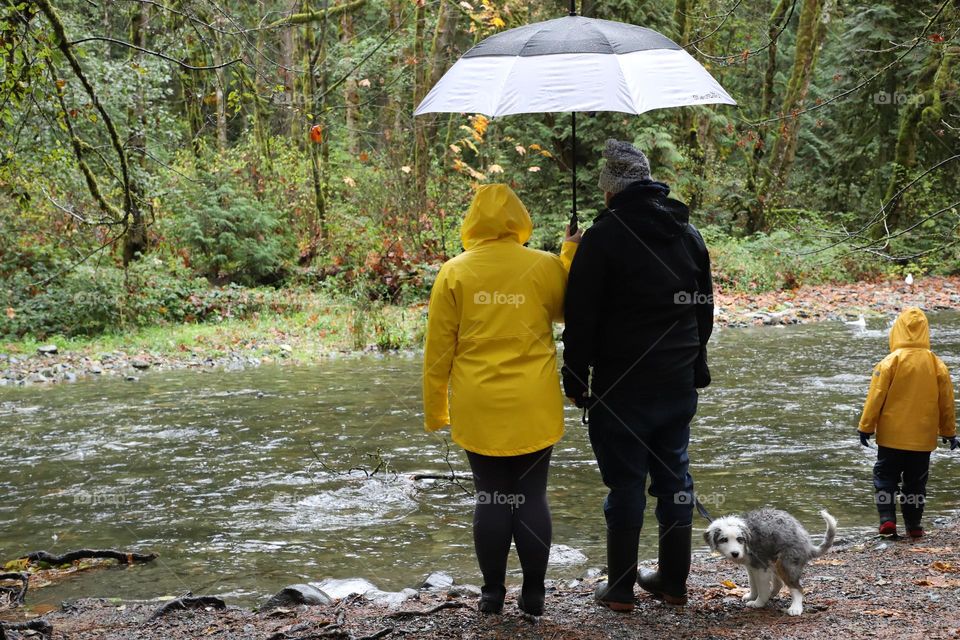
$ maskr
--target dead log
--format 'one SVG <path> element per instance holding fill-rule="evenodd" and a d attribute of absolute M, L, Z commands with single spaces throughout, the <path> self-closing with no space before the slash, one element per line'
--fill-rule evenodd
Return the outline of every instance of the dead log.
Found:
<path fill-rule="evenodd" d="M 445 609 L 462 608 L 469 606 L 465 603 L 459 602 L 445 602 L 427 610 L 417 610 L 399 611 L 388 615 L 387 617 L 394 618 L 428 616 Z"/>
<path fill-rule="evenodd" d="M 58 555 L 54 555 L 44 551 L 39 551 L 20 557 L 34 563 L 44 563 L 54 566 L 70 564 L 77 560 L 88 559 L 111 559 L 116 560 L 121 564 L 129 564 L 150 562 L 158 557 L 156 553 L 144 554 L 113 550 L 101 550 L 81 549 Z"/>
<path fill-rule="evenodd" d="M 29 631 L 38 633 L 47 639 L 52 638 L 53 628 L 51 624 L 43 620 L 32 620 L 26 622 L 16 623 L 0 622 L 0 640 L 7 640 L 6 631 Z"/>
<path fill-rule="evenodd" d="M 17 606 L 24 604 L 25 598 L 29 584 L 29 575 L 26 573 L 2 573 L 0 576 L 0 581 L 15 580 L 21 581 L 21 587 L 0 587 L 0 594 L 8 594 L 10 605 Z"/>

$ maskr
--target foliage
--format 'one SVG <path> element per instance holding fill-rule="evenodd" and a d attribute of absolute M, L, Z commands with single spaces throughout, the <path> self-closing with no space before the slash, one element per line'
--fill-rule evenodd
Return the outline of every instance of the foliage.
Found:
<path fill-rule="evenodd" d="M 5 297 L 2 335 L 88 334 L 130 326 L 242 316 L 283 304 L 283 292 L 244 286 L 309 287 L 359 310 L 353 325 L 357 345 L 375 337 L 387 347 L 397 342 L 376 314 L 382 304 L 423 302 L 440 262 L 460 252 L 458 227 L 476 185 L 497 181 L 514 186 L 536 223 L 530 246 L 556 252 L 571 211 L 570 168 L 578 167 L 578 210 L 586 226 L 604 205 L 596 186 L 605 139 L 631 140 L 650 156 L 655 178 L 667 181 L 710 237 L 720 284 L 739 289 L 782 287 L 913 269 L 941 273 L 960 273 L 957 190 L 960 174 L 960 65 L 956 57 L 960 19 L 957 3 L 842 3 L 826 0 L 731 3 L 714 0 L 582 0 L 584 14 L 659 29 L 687 47 L 739 102 L 739 109 L 705 106 L 647 112 L 640 117 L 618 113 L 578 113 L 576 148 L 569 114 L 527 114 L 492 121 L 479 114 L 411 115 L 420 97 L 465 50 L 497 31 L 564 15 L 568 3 L 509 0 L 344 2 L 308 2 L 292 6 L 278 0 L 256 2 L 111 3 L 109 12 L 88 1 L 64 0 L 51 13 L 35 0 L 0 7 L 0 287 Z"/>

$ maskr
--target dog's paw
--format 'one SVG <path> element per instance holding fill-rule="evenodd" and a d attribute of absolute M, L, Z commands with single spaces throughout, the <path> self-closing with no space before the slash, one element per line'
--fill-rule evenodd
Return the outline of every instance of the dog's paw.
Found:
<path fill-rule="evenodd" d="M 802 604 L 793 604 L 788 608 L 783 611 L 788 615 L 793 616 L 798 616 L 802 614 L 803 608 Z"/>
<path fill-rule="evenodd" d="M 742 596 L 742 600 L 745 602 L 750 602 L 755 600 L 757 596 L 756 595 L 751 593 L 747 593 Z"/>
<path fill-rule="evenodd" d="M 758 599 L 754 600 L 751 600 L 745 603 L 747 607 L 756 608 L 761 608 L 765 606 L 766 602 L 763 602 Z"/>

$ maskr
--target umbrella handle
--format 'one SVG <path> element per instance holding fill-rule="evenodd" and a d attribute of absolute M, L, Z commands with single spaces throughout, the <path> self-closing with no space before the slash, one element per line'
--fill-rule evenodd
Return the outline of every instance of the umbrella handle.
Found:
<path fill-rule="evenodd" d="M 578 229 L 577 200 L 576 154 L 577 150 L 576 139 L 576 112 L 572 112 L 572 162 L 572 209 L 570 223 L 570 230 L 571 234 L 575 234 Z"/>

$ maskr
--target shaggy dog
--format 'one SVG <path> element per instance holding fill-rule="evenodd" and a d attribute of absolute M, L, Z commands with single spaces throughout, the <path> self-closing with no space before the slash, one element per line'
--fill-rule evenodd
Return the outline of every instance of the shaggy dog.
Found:
<path fill-rule="evenodd" d="M 793 616 L 800 615 L 803 610 L 803 594 L 800 584 L 801 573 L 811 559 L 822 556 L 833 544 L 837 526 L 837 520 L 825 510 L 820 512 L 827 526 L 823 542 L 818 546 L 814 546 L 808 533 L 794 517 L 783 511 L 765 508 L 737 516 L 726 516 L 713 521 L 704 534 L 705 541 L 711 549 L 737 564 L 745 565 L 749 575 L 750 593 L 744 597 L 747 606 L 757 608 L 764 607 L 770 598 L 778 593 L 785 583 L 793 599 L 786 613 Z"/>

